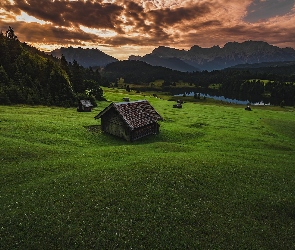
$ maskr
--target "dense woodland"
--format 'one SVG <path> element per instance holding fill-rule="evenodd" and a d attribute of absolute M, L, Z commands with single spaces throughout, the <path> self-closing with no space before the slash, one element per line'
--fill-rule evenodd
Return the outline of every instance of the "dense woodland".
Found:
<path fill-rule="evenodd" d="M 177 82 L 183 82 L 189 85 L 199 92 L 217 95 L 224 95 L 225 97 L 254 102 L 262 101 L 276 105 L 282 105 L 295 106 L 295 62 L 289 62 L 272 64 L 250 65 L 212 71 L 182 72 L 158 66 L 152 66 L 142 61 L 130 60 L 114 62 L 107 65 L 103 68 L 84 68 L 75 61 L 69 63 L 63 55 L 59 58 L 47 54 L 19 41 L 10 26 L 5 34 L 0 33 L 0 104 L 35 104 L 65 106 L 75 106 L 78 100 L 84 98 L 90 99 L 95 106 L 97 100 L 103 99 L 103 92 L 100 86 L 115 86 L 119 79 L 124 79 L 125 84 L 136 84 L 151 89 L 151 83 L 157 80 L 163 80 L 161 91 L 173 93 Z"/>
<path fill-rule="evenodd" d="M 65 106 L 75 106 L 80 98 L 88 98 L 95 104 L 95 100 L 103 99 L 103 92 L 100 86 L 103 80 L 98 70 L 94 70 L 91 68 L 85 68 L 81 66 L 75 61 L 72 63 L 68 63 L 63 55 L 60 59 L 44 53 L 26 44 L 19 41 L 13 30 L 10 26 L 5 34 L 0 33 L 0 104 L 35 104 Z"/>

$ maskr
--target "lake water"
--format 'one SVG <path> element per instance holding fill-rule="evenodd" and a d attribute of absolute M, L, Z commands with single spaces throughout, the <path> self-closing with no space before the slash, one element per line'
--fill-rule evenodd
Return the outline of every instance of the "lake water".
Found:
<path fill-rule="evenodd" d="M 259 102 L 252 103 L 246 100 L 247 101 L 245 101 L 234 99 L 227 98 L 223 96 L 214 96 L 207 94 L 200 93 L 196 93 L 196 94 L 200 94 L 200 97 L 203 98 L 210 98 L 216 100 L 222 101 L 224 102 L 237 104 L 246 105 L 249 103 L 252 105 L 270 105 L 269 103 Z M 186 96 L 194 96 L 195 92 L 188 92 L 190 93 L 185 93 Z M 174 96 L 183 96 L 183 94 L 178 94 Z"/>

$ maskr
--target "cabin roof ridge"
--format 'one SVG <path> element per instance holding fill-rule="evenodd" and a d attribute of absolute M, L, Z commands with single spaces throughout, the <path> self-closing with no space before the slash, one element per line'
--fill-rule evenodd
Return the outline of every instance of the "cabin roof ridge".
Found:
<path fill-rule="evenodd" d="M 138 101 L 122 102 L 113 102 L 96 116 L 93 118 L 98 119 L 112 108 L 114 108 L 131 129 L 134 129 L 143 125 L 147 125 L 151 123 L 155 122 L 159 120 L 164 120 L 161 116 L 152 106 L 147 100 L 136 100 Z"/>

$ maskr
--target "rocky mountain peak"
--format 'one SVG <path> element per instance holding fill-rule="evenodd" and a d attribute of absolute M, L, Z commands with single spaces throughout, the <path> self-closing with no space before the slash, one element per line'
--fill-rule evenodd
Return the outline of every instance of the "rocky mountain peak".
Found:
<path fill-rule="evenodd" d="M 157 56 L 162 58 L 176 58 L 192 66 L 201 70 L 217 70 L 233 66 L 238 64 L 242 64 L 246 63 L 250 64 L 264 62 L 289 61 L 295 61 L 295 50 L 291 48 L 281 48 L 269 44 L 263 41 L 250 41 L 238 42 L 227 42 L 222 48 L 217 45 L 210 48 L 203 48 L 197 45 L 192 46 L 190 50 L 182 50 L 161 46 L 155 49 L 150 55 Z"/>

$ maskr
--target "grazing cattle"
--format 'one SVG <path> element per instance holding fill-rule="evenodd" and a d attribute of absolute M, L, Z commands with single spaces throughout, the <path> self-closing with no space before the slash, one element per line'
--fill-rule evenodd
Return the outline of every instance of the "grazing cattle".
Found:
<path fill-rule="evenodd" d="M 129 97 L 124 97 L 123 100 L 125 102 L 129 102 L 130 101 Z"/>
<path fill-rule="evenodd" d="M 174 108 L 182 108 L 182 104 L 180 103 L 176 103 L 178 104 L 174 104 L 173 107 Z"/>

